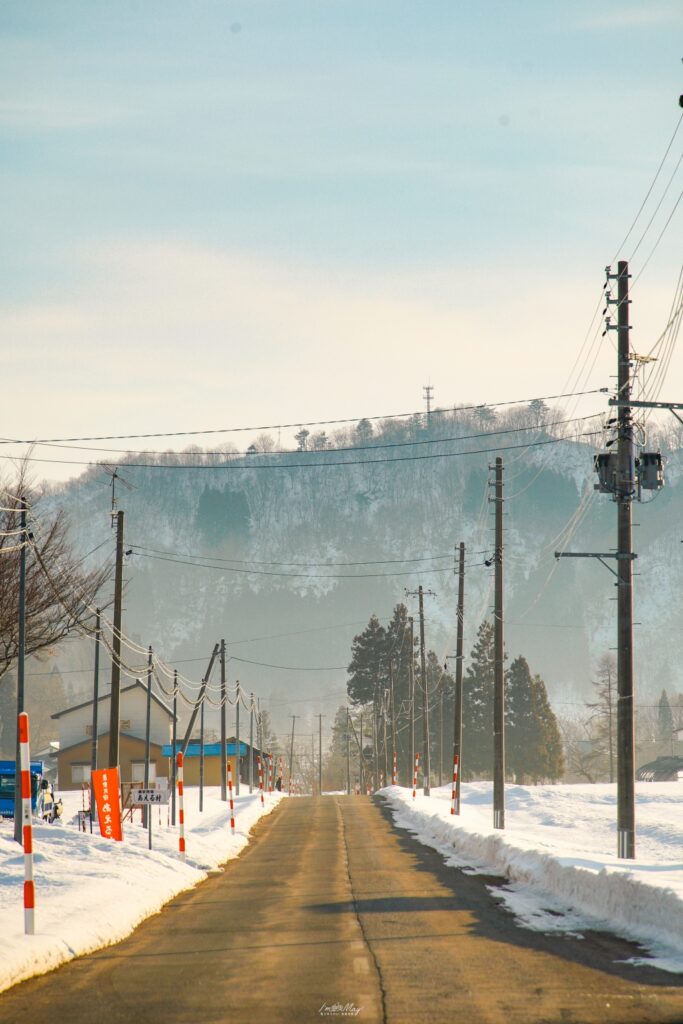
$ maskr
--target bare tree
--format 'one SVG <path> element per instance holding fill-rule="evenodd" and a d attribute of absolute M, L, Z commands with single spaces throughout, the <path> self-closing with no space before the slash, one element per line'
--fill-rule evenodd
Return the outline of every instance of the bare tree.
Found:
<path fill-rule="evenodd" d="M 84 568 L 82 559 L 78 559 L 68 539 L 68 525 L 65 513 L 62 509 L 48 519 L 42 519 L 37 510 L 39 496 L 28 481 L 27 466 L 25 462 L 20 465 L 14 480 L 0 483 L 0 680 L 12 666 L 18 655 L 18 614 L 20 551 L 22 543 L 20 528 L 20 510 L 22 499 L 28 507 L 27 521 L 26 620 L 26 656 L 34 655 L 51 647 L 79 628 L 87 627 L 94 622 L 93 609 L 101 589 L 111 574 L 111 566 L 92 570 Z"/>

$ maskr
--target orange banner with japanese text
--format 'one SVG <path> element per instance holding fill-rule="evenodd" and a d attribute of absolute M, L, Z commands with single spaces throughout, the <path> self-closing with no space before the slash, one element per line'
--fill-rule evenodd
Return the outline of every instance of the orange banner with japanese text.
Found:
<path fill-rule="evenodd" d="M 122 842 L 122 832 L 118 767 L 91 771 L 93 793 L 96 803 L 101 835 Z"/>

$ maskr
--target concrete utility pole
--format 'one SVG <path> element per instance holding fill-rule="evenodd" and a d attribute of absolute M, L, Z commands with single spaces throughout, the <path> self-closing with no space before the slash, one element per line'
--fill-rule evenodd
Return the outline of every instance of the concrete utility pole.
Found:
<path fill-rule="evenodd" d="M 26 503 L 22 496 L 18 503 L 20 514 L 20 540 L 21 546 L 20 557 L 18 618 L 17 696 L 17 709 L 15 763 L 14 810 L 14 840 L 23 845 L 23 826 L 22 805 L 20 741 L 18 725 L 18 718 L 25 710 L 25 648 L 26 626 L 26 546 L 28 541 L 26 526 Z"/>
<path fill-rule="evenodd" d="M 101 613 L 98 607 L 96 613 L 95 642 L 93 693 L 92 731 L 91 742 L 91 773 L 97 769 L 98 742 L 99 665 L 99 653 L 101 637 Z M 90 809 L 91 825 L 96 813 L 96 805 L 91 793 Z"/>
<path fill-rule="evenodd" d="M 177 757 L 176 745 L 177 743 L 177 705 L 178 683 L 178 672 L 174 669 L 173 686 L 173 709 L 172 732 L 171 785 L 172 783 L 171 806 L 171 824 L 175 827 L 176 819 Z"/>
<path fill-rule="evenodd" d="M 149 786 L 150 778 L 151 724 L 152 669 L 153 659 L 152 647 L 148 646 L 148 653 L 147 679 L 146 698 L 146 720 L 145 745 L 144 786 L 146 790 Z M 143 826 L 147 826 L 149 820 L 151 815 L 151 808 L 147 805 L 143 805 Z"/>
<path fill-rule="evenodd" d="M 618 521 L 617 564 L 618 654 L 617 672 L 618 678 L 617 743 L 619 754 L 617 768 L 617 820 L 618 854 L 620 858 L 635 858 L 634 708 L 633 648 L 632 525 L 632 502 L 636 494 L 635 479 L 635 450 L 631 407 L 627 404 L 618 407 L 618 428 L 616 496 Z M 624 402 L 630 402 L 631 394 L 628 262 L 619 260 L 617 277 L 618 289 L 618 398 Z"/>
<path fill-rule="evenodd" d="M 465 566 L 465 544 L 461 542 L 459 546 L 457 622 L 456 659 L 455 701 L 454 712 L 454 743 L 453 748 L 454 756 L 458 756 L 458 769 L 456 785 L 456 793 L 455 810 L 456 814 L 460 814 L 460 789 L 462 770 L 462 722 L 463 700 L 463 647 L 464 625 L 464 588 Z"/>
<path fill-rule="evenodd" d="M 110 709 L 109 750 L 108 767 L 113 768 L 118 766 L 119 760 L 120 698 L 121 631 L 122 608 L 123 572 L 124 511 L 120 510 L 115 513 L 116 517 L 116 549 L 114 599 Z"/>
<path fill-rule="evenodd" d="M 295 722 L 298 716 L 292 714 L 292 729 L 290 749 L 289 768 L 289 794 L 291 797 L 292 789 L 292 776 L 293 770 L 294 748 Z"/>
<path fill-rule="evenodd" d="M 346 756 L 347 778 L 347 795 L 351 795 L 350 752 L 350 715 L 348 705 L 346 711 Z"/>
<path fill-rule="evenodd" d="M 254 735 L 254 695 L 252 691 L 250 695 L 250 740 L 249 769 L 249 793 L 253 794 L 254 774 L 254 755 L 253 751 L 254 747 L 253 741 Z"/>
<path fill-rule="evenodd" d="M 493 741 L 494 745 L 493 784 L 493 827 L 502 830 L 505 825 L 505 747 L 504 724 L 505 700 L 503 607 L 503 459 L 498 457 L 495 464 L 495 538 L 494 619 L 494 704 Z"/>
<path fill-rule="evenodd" d="M 319 785 L 319 795 L 322 796 L 323 788 L 323 773 L 322 750 L 322 720 L 325 716 L 322 714 L 318 714 L 319 722 L 319 777 L 318 781 Z"/>
<path fill-rule="evenodd" d="M 423 792 L 425 796 L 430 796 L 430 756 L 428 688 L 426 670 L 424 615 L 424 607 L 423 602 L 424 592 L 421 584 L 418 589 L 420 625 L 420 645 L 422 696 L 423 728 L 424 762 L 423 777 Z"/>
<path fill-rule="evenodd" d="M 221 799 L 223 802 L 227 801 L 227 731 L 226 727 L 227 711 L 226 672 L 225 640 L 221 638 L 220 645 L 220 671 L 221 715 L 220 729 L 221 743 Z"/>
<path fill-rule="evenodd" d="M 410 763 L 408 767 L 408 777 L 407 786 L 411 785 L 413 773 L 413 767 L 415 763 L 415 688 L 414 665 L 414 621 L 413 617 L 408 617 L 410 632 L 409 675 L 410 713 L 410 748 L 411 754 Z"/>
<path fill-rule="evenodd" d="M 397 758 L 396 726 L 395 705 L 395 697 L 394 682 L 393 665 L 391 660 L 389 664 L 390 678 L 390 704 L 391 724 L 392 746 L 392 757 L 391 761 L 392 769 L 392 784 L 393 782 L 393 773 L 394 759 Z"/>
<path fill-rule="evenodd" d="M 235 763 L 236 767 L 235 780 L 235 795 L 240 796 L 241 749 L 240 740 L 240 712 L 241 692 L 239 679 L 236 682 L 236 703 L 235 722 L 236 740 Z"/>

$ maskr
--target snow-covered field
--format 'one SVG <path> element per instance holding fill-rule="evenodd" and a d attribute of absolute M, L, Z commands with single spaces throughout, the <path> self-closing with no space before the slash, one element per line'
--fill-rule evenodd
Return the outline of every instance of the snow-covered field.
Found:
<path fill-rule="evenodd" d="M 410 829 L 420 841 L 440 851 L 450 864 L 507 878 L 506 885 L 493 888 L 523 925 L 545 932 L 605 929 L 639 942 L 649 951 L 648 964 L 683 974 L 683 786 L 679 783 L 637 783 L 636 788 L 636 861 L 619 860 L 616 855 L 616 785 L 506 786 L 505 831 L 492 828 L 492 784 L 481 782 L 463 785 L 461 815 L 450 815 L 451 785 L 432 789 L 430 798 L 419 793 L 413 801 L 411 791 L 391 786 L 380 792 L 390 802 L 396 824 Z"/>
<path fill-rule="evenodd" d="M 235 837 L 230 835 L 227 805 L 220 800 L 220 787 L 204 790 L 204 812 L 198 811 L 198 788 L 185 788 L 186 862 L 182 862 L 178 853 L 178 830 L 167 826 L 167 807 L 153 809 L 153 849 L 149 852 L 147 831 L 142 829 L 137 811 L 135 824 L 125 823 L 122 844 L 77 829 L 75 821 L 81 802 L 81 792 L 61 794 L 65 805 L 62 822 L 51 825 L 34 825 L 34 873 L 36 889 L 35 936 L 24 936 L 23 897 L 23 849 L 13 841 L 13 821 L 0 820 L 0 991 L 35 974 L 43 973 L 70 959 L 121 939 L 178 893 L 199 883 L 209 872 L 236 855 L 249 842 L 249 831 L 256 820 L 273 809 L 282 794 L 266 795 L 262 810 L 258 793 L 235 797 Z"/>

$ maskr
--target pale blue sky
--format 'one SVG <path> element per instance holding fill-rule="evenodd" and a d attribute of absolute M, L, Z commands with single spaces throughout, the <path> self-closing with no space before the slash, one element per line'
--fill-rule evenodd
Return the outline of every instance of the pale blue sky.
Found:
<path fill-rule="evenodd" d="M 257 0 L 234 2 L 0 0 L 0 140 L 2 187 L 0 318 L 5 366 L 4 436 L 46 436 L 209 427 L 391 412 L 421 407 L 421 385 L 431 379 L 438 402 L 506 400 L 561 390 L 582 341 L 610 260 L 643 198 L 678 120 L 683 14 L 679 2 L 405 2 L 401 0 Z M 633 295 L 633 322 L 645 349 L 664 326 L 681 260 L 681 207 Z M 680 170 L 637 259 L 645 259 L 682 186 Z M 608 385 L 614 357 L 606 344 L 589 384 Z M 671 398 L 683 399 L 683 358 L 670 370 Z M 661 183 L 667 182 L 683 143 L 678 137 Z"/>

